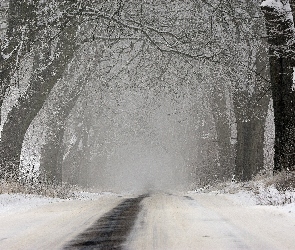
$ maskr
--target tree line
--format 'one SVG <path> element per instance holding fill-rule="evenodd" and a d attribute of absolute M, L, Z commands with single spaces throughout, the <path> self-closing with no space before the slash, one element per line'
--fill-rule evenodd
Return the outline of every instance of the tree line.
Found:
<path fill-rule="evenodd" d="M 3 34 L 1 42 L 0 73 L 1 90 L 0 95 L 1 119 L 1 133 L 0 150 L 1 178 L 18 178 L 21 154 L 26 133 L 34 120 L 46 105 L 51 106 L 52 113 L 47 112 L 47 134 L 41 150 L 40 168 L 50 181 L 62 182 L 62 167 L 66 161 L 67 147 L 70 154 L 79 155 L 83 159 L 89 159 L 92 145 L 89 136 L 93 128 L 84 120 L 82 127 L 77 127 L 77 139 L 73 146 L 65 145 L 67 124 L 75 110 L 84 105 L 83 92 L 100 71 L 100 77 L 113 74 L 109 79 L 97 83 L 100 89 L 110 89 L 110 81 L 121 72 L 116 69 L 120 56 L 126 65 L 131 65 L 132 71 L 129 75 L 130 82 L 138 89 L 148 87 L 149 90 L 166 91 L 177 99 L 177 89 L 168 78 L 167 72 L 174 66 L 182 77 L 177 80 L 178 87 L 190 78 L 190 92 L 202 91 L 206 108 L 210 115 L 203 113 L 195 114 L 208 125 L 213 120 L 214 137 L 210 142 L 214 144 L 217 162 L 208 164 L 216 164 L 220 178 L 229 179 L 234 173 L 237 180 L 246 181 L 265 167 L 263 157 L 265 125 L 270 99 L 273 103 L 275 131 L 274 150 L 274 171 L 294 170 L 294 123 L 293 46 L 294 40 L 293 1 L 262 1 L 251 0 L 229 1 L 166 1 L 156 0 L 151 2 L 139 1 L 95 1 L 67 0 L 63 1 L 9 0 L 1 4 Z M 4 104 L 14 89 L 18 89 L 15 100 L 8 109 Z M 200 151 L 198 157 L 207 160 L 212 156 Z M 200 134 L 205 134 L 206 125 L 200 125 Z M 79 154 L 79 140 L 86 147 Z M 204 136 L 199 139 L 204 141 L 210 150 L 209 141 Z M 61 94 L 52 95 L 56 88 Z M 147 72 L 151 72 L 150 77 L 146 79 Z M 138 83 L 145 80 L 144 87 Z M 193 159 L 197 153 L 191 153 Z M 194 159 L 188 164 L 194 165 Z M 149 61 L 155 64 L 150 66 Z"/>

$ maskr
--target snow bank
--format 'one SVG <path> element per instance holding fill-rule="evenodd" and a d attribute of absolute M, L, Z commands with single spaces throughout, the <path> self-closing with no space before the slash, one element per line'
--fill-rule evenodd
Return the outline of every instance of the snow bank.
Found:
<path fill-rule="evenodd" d="M 0 213 L 13 211 L 17 210 L 18 211 L 22 211 L 31 209 L 31 208 L 51 203 L 63 201 L 61 199 L 55 198 L 50 198 L 34 195 L 14 194 L 0 194 Z"/>
<path fill-rule="evenodd" d="M 84 192 L 75 192 L 75 198 L 68 199 L 52 198 L 37 195 L 25 194 L 0 194 L 0 214 L 6 212 L 25 211 L 30 209 L 36 207 L 48 204 L 53 203 L 63 202 L 67 200 L 85 200 L 83 201 L 92 200 L 97 200 L 103 197 L 117 197 L 121 195 L 115 193 L 107 192 L 98 193 Z"/>
<path fill-rule="evenodd" d="M 287 204 L 283 206 L 278 206 L 278 209 L 281 210 L 286 213 L 290 213 L 294 215 L 295 217 L 295 203 L 290 203 L 292 204 Z"/>
<path fill-rule="evenodd" d="M 242 206 L 257 206 L 266 208 L 271 209 L 285 213 L 289 213 L 295 216 L 295 189 L 278 190 L 274 183 L 279 180 L 275 179 L 279 177 L 277 175 L 276 177 L 266 178 L 259 180 L 255 180 L 247 182 L 230 182 L 220 183 L 219 185 L 202 188 L 193 191 L 189 191 L 188 194 L 205 193 L 216 195 L 220 195 L 225 197 L 230 200 L 235 204 Z"/>
<path fill-rule="evenodd" d="M 231 199 L 234 203 L 245 206 L 252 206 L 257 205 L 257 200 L 253 193 L 248 191 L 243 191 L 243 190 L 233 194 L 224 194 L 227 198 Z"/>

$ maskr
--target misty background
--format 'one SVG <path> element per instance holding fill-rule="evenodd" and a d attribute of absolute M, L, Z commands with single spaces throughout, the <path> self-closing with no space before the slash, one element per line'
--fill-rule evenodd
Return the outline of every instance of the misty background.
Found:
<path fill-rule="evenodd" d="M 12 4 L 6 0 L 1 2 L 1 38 L 4 42 L 10 36 L 7 49 L 16 41 L 28 45 L 22 47 L 17 54 L 5 54 L 18 69 L 8 76 L 9 87 L 5 88 L 1 110 L 1 142 L 4 161 L 8 162 L 5 166 L 22 180 L 34 180 L 42 179 L 108 191 L 190 189 L 217 181 L 236 180 L 249 180 L 256 174 L 273 168 L 273 150 L 274 128 L 272 102 L 269 91 L 268 44 L 260 35 L 266 32 L 259 1 L 247 0 L 235 3 L 225 1 L 222 5 L 215 1 L 208 3 L 204 1 L 103 1 L 38 1 L 31 3 L 24 0 Z"/>

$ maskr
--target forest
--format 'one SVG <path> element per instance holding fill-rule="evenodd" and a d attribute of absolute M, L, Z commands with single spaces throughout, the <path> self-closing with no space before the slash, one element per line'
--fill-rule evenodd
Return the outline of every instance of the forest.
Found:
<path fill-rule="evenodd" d="M 67 184 L 113 191 L 140 189 L 189 189 L 220 181 L 248 181 L 258 174 L 270 173 L 275 175 L 281 172 L 293 173 L 295 164 L 295 78 L 294 73 L 295 29 L 293 19 L 295 8 L 294 0 L 127 0 L 0 0 L 0 125 L 0 177 L 2 181 L 12 180 L 17 182 Z"/>

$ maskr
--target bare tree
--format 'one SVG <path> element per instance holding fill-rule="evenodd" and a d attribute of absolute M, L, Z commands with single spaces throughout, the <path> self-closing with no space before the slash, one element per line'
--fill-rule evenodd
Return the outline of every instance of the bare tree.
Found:
<path fill-rule="evenodd" d="M 231 137 L 233 129 L 228 118 L 229 108 L 235 111 L 237 133 L 236 158 L 236 174 L 240 180 L 248 180 L 263 167 L 263 139 L 265 118 L 269 97 L 262 94 L 264 85 L 261 80 L 267 79 L 267 68 L 262 67 L 265 57 L 264 46 L 257 34 L 263 29 L 257 27 L 262 23 L 255 18 L 258 11 L 257 0 L 244 0 L 237 3 L 230 1 L 171 1 L 165 2 L 157 0 L 152 3 L 133 1 L 106 1 L 102 2 L 84 1 L 68 1 L 54 2 L 54 8 L 51 13 L 41 8 L 48 3 L 41 1 L 19 1 L 31 7 L 31 14 L 23 17 L 23 13 L 17 13 L 15 17 L 11 14 L 11 22 L 19 19 L 21 24 L 8 26 L 19 27 L 14 34 L 7 32 L 11 47 L 6 51 L 2 49 L 2 59 L 8 63 L 3 68 L 7 73 L 3 80 L 3 94 L 12 81 L 11 77 L 15 71 L 14 63 L 28 53 L 33 57 L 33 68 L 27 88 L 10 111 L 2 129 L 0 148 L 2 173 L 17 175 L 20 154 L 24 137 L 29 126 L 42 107 L 57 83 L 66 77 L 66 69 L 70 68 L 82 45 L 86 43 L 91 44 L 97 41 L 105 41 L 109 51 L 118 51 L 117 56 L 128 48 L 130 54 L 134 53 L 133 47 L 139 40 L 147 50 L 141 49 L 138 53 L 143 57 L 147 55 L 157 55 L 151 61 L 147 56 L 139 68 L 127 68 L 134 58 L 126 60 L 120 57 L 121 62 L 113 62 L 110 58 L 105 65 L 97 59 L 96 63 L 107 68 L 111 76 L 114 68 L 120 67 L 120 63 L 126 63 L 124 71 L 133 70 L 134 77 L 130 82 L 135 89 L 151 88 L 177 95 L 174 82 L 176 78 L 179 86 L 186 82 L 190 82 L 192 92 L 198 89 L 196 85 L 210 84 L 201 91 L 206 91 L 205 97 L 211 99 L 211 109 L 207 107 L 207 99 L 202 117 L 203 123 L 211 124 L 213 130 L 209 138 L 202 138 L 209 145 L 208 150 L 214 143 L 211 156 L 208 152 L 200 156 L 204 161 L 216 163 L 216 148 L 218 148 L 219 162 L 223 173 L 228 176 L 232 166 L 233 147 Z M 52 122 L 48 123 L 51 133 L 42 149 L 42 168 L 46 170 L 51 179 L 56 178 L 61 181 L 62 148 L 64 133 L 67 120 L 77 101 L 87 81 L 86 73 L 73 86 L 73 90 L 68 92 L 67 100 L 59 97 L 53 103 L 58 110 L 52 117 Z M 226 100 L 225 90 L 232 91 L 233 101 Z M 17 54 L 15 48 L 22 48 L 23 44 L 27 44 L 24 50 Z M 216 78 L 215 71 L 220 65 L 220 75 Z M 97 69 L 90 64 L 92 73 Z M 216 133 L 216 142 L 211 141 Z M 117 46 L 118 41 L 126 41 Z M 24 30 L 27 32 L 23 40 Z M 201 73 L 205 77 L 197 77 Z M 121 85 L 129 85 L 122 81 Z M 144 88 L 142 82 L 147 81 Z M 149 78 L 144 75 L 152 74 Z M 207 114 L 208 110 L 213 113 Z"/>
<path fill-rule="evenodd" d="M 1 160 L 1 176 L 6 175 L 10 175 L 17 176 L 23 139 L 28 128 L 31 122 L 42 107 L 45 100 L 53 87 L 62 76 L 65 69 L 72 58 L 73 58 L 76 47 L 75 39 L 78 26 L 77 22 L 73 22 L 68 17 L 61 28 L 62 32 L 59 33 L 56 45 L 50 36 L 48 43 L 39 42 L 34 44 L 41 46 L 38 48 L 34 47 L 34 57 L 33 72 L 31 76 L 30 82 L 25 94 L 19 97 L 17 105 L 13 106 L 9 113 L 8 119 L 5 122 L 2 129 L 0 146 Z M 20 18 L 22 20 L 24 14 L 22 6 L 17 6 L 17 10 L 21 12 L 15 16 L 11 16 L 12 20 Z M 14 42 L 14 46 L 19 47 L 21 46 L 22 42 L 18 37 Z M 28 30 L 36 36 L 35 30 L 31 28 Z M 6 82 L 5 87 L 8 83 L 10 77 L 6 77 Z M 31 6 L 29 4 L 30 8 L 36 7 L 36 2 Z M 10 62 L 8 68 L 14 64 Z M 12 6 L 17 1 L 13 1 Z M 20 1 L 25 3 L 28 1 Z M 35 13 L 36 9 L 32 12 Z M 15 58 L 18 58 L 16 54 Z"/>
<path fill-rule="evenodd" d="M 68 84 L 60 83 L 61 87 L 56 90 L 52 109 L 47 110 L 48 114 L 47 135 L 45 139 L 45 143 L 42 147 L 41 156 L 41 172 L 46 175 L 46 179 L 49 181 L 61 182 L 62 180 L 63 143 L 63 139 L 67 118 L 71 112 L 80 96 L 85 86 L 89 81 L 94 70 L 99 62 L 103 52 L 99 43 L 92 45 L 92 49 L 89 44 L 85 44 L 84 48 L 71 64 L 62 81 L 66 81 Z"/>
<path fill-rule="evenodd" d="M 24 0 L 16 1 L 10 0 L 8 6 L 8 15 L 6 35 L 5 34 L 6 39 L 0 43 L 0 50 L 1 52 L 0 59 L 0 111 L 6 92 L 9 88 L 12 77 L 18 74 L 18 67 L 19 67 L 21 58 L 27 53 L 31 51 L 33 44 L 35 39 L 36 33 L 35 29 L 37 20 L 36 13 L 36 1 L 31 1 L 31 2 Z M 1 115 L 0 117 L 0 123 L 1 121 Z"/>
<path fill-rule="evenodd" d="M 271 83 L 271 87 L 274 111 L 275 133 L 275 139 L 274 170 L 275 172 L 283 170 L 294 170 L 295 162 L 294 152 L 295 144 L 295 124 L 294 120 L 295 114 L 295 95 L 293 79 L 294 63 L 294 26 L 290 6 L 288 1 L 270 1 L 266 1 L 261 4 L 263 10 L 266 24 L 269 47 L 269 56 Z"/>

